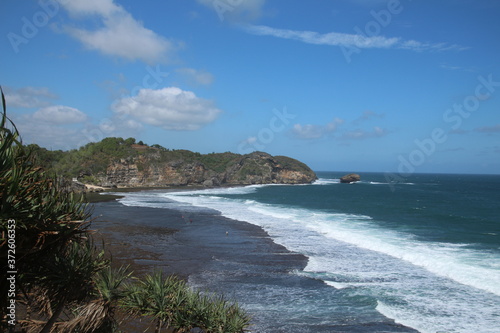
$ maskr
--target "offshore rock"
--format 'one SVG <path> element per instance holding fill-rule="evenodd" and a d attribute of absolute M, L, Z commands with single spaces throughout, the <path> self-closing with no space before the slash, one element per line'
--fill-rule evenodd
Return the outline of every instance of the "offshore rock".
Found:
<path fill-rule="evenodd" d="M 343 183 L 350 183 L 360 181 L 360 175 L 353 173 L 349 174 L 348 174 L 340 178 L 340 182 Z"/>

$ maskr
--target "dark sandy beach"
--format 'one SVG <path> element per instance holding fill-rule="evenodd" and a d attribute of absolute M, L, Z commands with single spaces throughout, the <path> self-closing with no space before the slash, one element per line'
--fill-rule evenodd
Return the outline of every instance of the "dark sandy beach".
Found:
<path fill-rule="evenodd" d="M 216 215 L 186 214 L 173 210 L 150 208 L 127 207 L 116 202 L 94 203 L 94 217 L 98 217 L 92 224 L 92 228 L 104 236 L 106 247 L 112 253 L 114 261 L 130 263 L 136 270 L 150 271 L 152 267 L 158 267 L 170 274 L 175 274 L 187 279 L 191 275 L 202 272 L 214 262 L 221 261 L 259 262 L 262 266 L 274 271 L 287 272 L 291 270 L 302 269 L 306 264 L 307 258 L 298 254 L 291 253 L 281 246 L 274 243 L 261 228 L 245 223 L 241 223 Z"/>
<path fill-rule="evenodd" d="M 130 265 L 136 276 L 159 268 L 168 274 L 174 274 L 191 282 L 193 277 L 197 278 L 198 284 L 207 285 L 198 279 L 204 277 L 211 279 L 214 266 L 223 263 L 232 263 L 238 266 L 255 267 L 259 274 L 275 274 L 287 276 L 289 271 L 301 269 L 307 264 L 307 258 L 298 254 L 291 253 L 281 246 L 274 243 L 261 228 L 245 223 L 240 223 L 217 215 L 183 214 L 179 211 L 163 209 L 128 207 L 116 202 L 100 202 L 94 204 L 94 215 L 96 219 L 92 224 L 92 229 L 97 231 L 96 237 L 102 236 L 106 249 L 112 256 L 114 266 Z M 228 299 L 235 300 L 232 296 L 225 293 L 224 285 L 220 285 L 215 288 L 206 288 L 200 285 L 200 289 L 224 294 Z M 234 276 L 235 271 L 227 271 L 227 277 Z M 126 331 L 134 332 L 134 325 Z"/>
<path fill-rule="evenodd" d="M 187 280 L 193 287 L 223 294 L 227 298 L 251 308 L 249 312 L 254 318 L 251 332 L 415 332 L 381 316 L 368 321 L 358 319 L 355 308 L 350 316 L 335 317 L 335 309 L 324 309 L 333 313 L 328 320 L 312 319 L 313 324 L 305 324 L 301 323 L 303 313 L 284 313 L 282 309 L 286 309 L 288 304 L 295 301 L 289 299 L 286 290 L 303 290 L 304 295 L 332 292 L 332 288 L 327 286 L 321 281 L 300 276 L 292 273 L 303 269 L 307 263 L 307 258 L 300 254 L 290 252 L 282 246 L 275 243 L 260 227 L 247 223 L 226 218 L 214 212 L 185 213 L 178 210 L 125 206 L 116 201 L 94 203 L 93 229 L 104 238 L 107 250 L 112 254 L 115 264 L 130 264 L 136 275 L 159 268 L 168 274 L 175 274 Z"/>

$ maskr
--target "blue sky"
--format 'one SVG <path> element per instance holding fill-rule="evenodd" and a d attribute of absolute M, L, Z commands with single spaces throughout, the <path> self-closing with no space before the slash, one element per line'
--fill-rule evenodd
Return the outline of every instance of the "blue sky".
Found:
<path fill-rule="evenodd" d="M 228 151 L 246 153 L 256 150 L 297 158 L 317 170 L 378 171 L 403 176 L 418 172 L 465 173 L 500 173 L 500 2 L 493 0 L 370 0 L 274 0 L 174 0 L 170 1 L 94 0 L 1 0 L 0 82 L 6 94 L 9 115 L 18 126 L 26 143 L 36 143 L 49 149 L 70 149 L 111 136 L 129 137 L 173 149 L 187 149 L 204 153 Z"/>

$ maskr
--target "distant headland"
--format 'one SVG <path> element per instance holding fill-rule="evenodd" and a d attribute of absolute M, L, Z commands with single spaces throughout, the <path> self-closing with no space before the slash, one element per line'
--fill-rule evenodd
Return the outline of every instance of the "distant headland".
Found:
<path fill-rule="evenodd" d="M 83 183 L 106 188 L 115 187 L 159 187 L 195 185 L 209 187 L 258 184 L 301 184 L 310 183 L 317 179 L 316 174 L 305 164 L 295 159 L 284 156 L 275 156 L 262 152 L 255 152 L 243 155 L 229 152 L 221 153 L 202 154 L 186 150 L 170 150 L 157 144 L 149 146 L 132 138 L 127 139 L 110 137 L 96 143 L 90 143 L 77 150 L 66 151 L 50 151 L 35 145 L 29 145 L 33 152 L 37 156 L 41 166 L 77 183 Z"/>

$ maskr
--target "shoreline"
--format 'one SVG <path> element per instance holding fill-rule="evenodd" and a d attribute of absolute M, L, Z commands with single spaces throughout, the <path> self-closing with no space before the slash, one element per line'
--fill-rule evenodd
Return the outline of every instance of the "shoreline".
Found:
<path fill-rule="evenodd" d="M 242 221 L 232 220 L 214 212 L 197 211 L 187 212 L 172 209 L 126 206 L 116 201 L 101 201 L 94 204 L 94 216 L 99 218 L 90 225 L 104 240 L 106 247 L 113 257 L 114 265 L 129 264 L 137 277 L 156 268 L 162 269 L 166 274 L 174 274 L 186 280 L 193 288 L 217 293 L 248 307 L 248 312 L 253 318 L 252 332 L 364 332 L 382 331 L 393 332 L 417 332 L 380 315 L 373 318 L 359 318 L 355 311 L 349 310 L 348 316 L 331 313 L 332 317 L 325 322 L 321 320 L 312 324 L 303 323 L 300 316 L 287 310 L 283 311 L 278 308 L 304 300 L 291 298 L 286 289 L 298 290 L 302 293 L 311 293 L 320 295 L 324 293 L 335 295 L 338 291 L 327 285 L 321 280 L 313 279 L 296 274 L 304 269 L 309 259 L 304 255 L 290 251 L 283 246 L 276 243 L 265 230 L 258 226 Z M 169 188 L 168 190 L 179 191 L 179 188 Z M 285 292 L 277 294 L 276 288 Z M 157 188 L 136 190 L 159 190 Z"/>
<path fill-rule="evenodd" d="M 193 273 L 203 272 L 199 268 L 208 264 L 212 261 L 222 260 L 225 255 L 233 256 L 229 248 L 236 243 L 240 243 L 249 248 L 248 252 L 264 253 L 258 247 L 266 246 L 265 253 L 282 257 L 286 256 L 285 262 L 295 261 L 290 270 L 303 269 L 307 263 L 307 259 L 304 255 L 292 252 L 281 245 L 275 243 L 262 228 L 245 222 L 232 220 L 219 215 L 206 215 L 195 213 L 182 213 L 176 210 L 141 207 L 133 207 L 125 206 L 120 203 L 106 200 L 93 203 L 94 208 L 93 217 L 97 219 L 91 223 L 91 229 L 103 238 L 106 248 L 117 262 L 128 264 L 135 267 L 140 271 L 149 271 L 153 265 L 165 269 L 168 274 L 175 274 L 186 279 Z M 136 212 L 142 216 L 138 220 L 130 219 Z M 165 224 L 158 223 L 159 213 L 161 213 L 160 218 L 169 221 Z M 201 237 L 208 238 L 207 244 L 202 244 Z M 212 233 L 205 233 L 206 229 L 211 229 Z M 251 239 L 254 241 L 243 240 L 242 237 Z M 202 247 L 207 251 L 199 252 Z M 165 246 L 156 246 L 163 243 Z M 196 246 L 190 243 L 194 241 Z M 177 256 L 180 252 L 182 257 Z M 121 214 L 117 215 L 118 210 Z"/>
<path fill-rule="evenodd" d="M 88 184 L 82 184 L 88 186 L 92 186 L 103 189 L 100 191 L 91 191 L 82 193 L 84 197 L 84 201 L 88 203 L 93 203 L 113 201 L 117 199 L 123 198 L 123 195 L 113 194 L 122 192 L 125 193 L 147 191 L 161 190 L 166 191 L 185 191 L 198 190 L 220 188 L 245 187 L 251 185 L 231 185 L 211 186 L 209 187 L 201 185 L 190 185 L 176 186 L 154 187 L 119 187 L 115 188 L 101 187 Z"/>
<path fill-rule="evenodd" d="M 212 275 L 216 272 L 229 275 L 238 274 L 236 269 L 221 270 L 217 265 L 238 262 L 238 265 L 258 267 L 258 274 L 288 277 L 292 271 L 303 269 L 307 263 L 307 258 L 301 254 L 293 253 L 282 246 L 274 243 L 264 230 L 257 226 L 216 215 L 193 213 L 184 214 L 176 210 L 125 206 L 117 202 L 107 202 L 94 203 L 94 216 L 98 218 L 90 226 L 102 240 L 107 254 L 113 259 L 112 266 L 128 265 L 134 276 L 139 277 L 156 269 L 160 269 L 168 275 L 173 274 L 186 281 L 195 289 L 224 296 L 228 301 L 235 301 L 242 305 L 243 300 L 226 290 L 227 282 L 221 282 L 209 287 L 202 280 L 213 281 Z M 123 325 L 122 331 L 128 333 L 136 333 L 143 323 L 133 322 L 129 325 Z M 281 332 L 277 330 L 263 330 L 251 326 L 249 332 L 261 333 L 268 332 Z M 260 321 L 259 315 L 248 311 L 255 321 Z"/>

